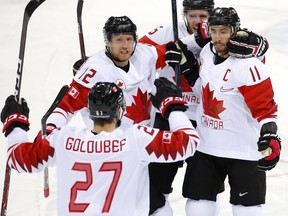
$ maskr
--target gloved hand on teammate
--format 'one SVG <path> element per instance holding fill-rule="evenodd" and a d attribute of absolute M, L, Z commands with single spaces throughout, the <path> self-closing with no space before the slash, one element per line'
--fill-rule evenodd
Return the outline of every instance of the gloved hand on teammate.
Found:
<path fill-rule="evenodd" d="M 169 66 L 173 67 L 178 64 L 180 65 L 180 69 L 181 73 L 185 76 L 185 78 L 190 85 L 190 86 L 194 86 L 195 83 L 199 76 L 199 70 L 198 63 L 193 53 L 187 49 L 187 45 L 182 42 L 181 40 L 177 40 L 176 42 L 170 42 L 166 44 L 165 61 Z"/>
<path fill-rule="evenodd" d="M 260 57 L 264 56 L 268 49 L 269 49 L 269 45 L 267 39 L 253 32 L 246 29 L 241 29 L 236 32 L 236 33 L 234 37 L 230 39 L 231 40 L 227 43 L 228 51 L 229 55 L 232 56 L 240 58 Z"/>
<path fill-rule="evenodd" d="M 172 111 L 176 111 L 177 110 L 182 111 L 186 111 L 188 107 L 184 104 L 188 103 L 186 102 L 182 99 L 182 93 L 180 87 L 177 86 L 166 78 L 161 76 L 158 80 L 157 78 L 154 83 L 156 87 L 156 95 L 150 94 L 150 99 L 154 107 L 158 108 L 164 118 L 167 119 Z"/>
<path fill-rule="evenodd" d="M 212 40 L 211 39 L 209 32 L 209 27 L 208 22 L 202 22 L 198 24 L 198 26 L 197 30 L 194 34 L 195 40 L 198 45 L 202 48 L 208 43 Z"/>
<path fill-rule="evenodd" d="M 265 124 L 264 124 L 261 129 L 260 137 L 257 143 L 258 145 L 258 151 L 261 152 L 264 157 L 262 159 L 258 160 L 258 166 L 257 164 L 258 169 L 262 171 L 266 171 L 270 170 L 275 167 L 278 162 L 280 157 L 281 145 L 281 141 L 280 136 L 276 135 L 277 129 L 277 125 L 273 122 L 269 122 Z"/>
<path fill-rule="evenodd" d="M 6 137 L 10 134 L 15 127 L 19 127 L 26 131 L 30 130 L 28 129 L 30 124 L 28 119 L 29 115 L 29 109 L 27 103 L 24 98 L 20 98 L 20 103 L 17 102 L 15 96 L 11 95 L 6 99 L 5 104 L 1 112 L 1 121 L 3 124 L 3 129 L 2 131 Z"/>

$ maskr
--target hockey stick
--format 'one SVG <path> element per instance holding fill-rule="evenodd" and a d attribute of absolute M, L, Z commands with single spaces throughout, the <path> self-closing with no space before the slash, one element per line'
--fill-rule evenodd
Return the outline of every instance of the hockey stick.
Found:
<path fill-rule="evenodd" d="M 20 45 L 19 56 L 17 72 L 15 90 L 14 94 L 17 101 L 19 102 L 20 100 L 20 91 L 21 87 L 22 75 L 24 59 L 25 47 L 26 41 L 27 29 L 30 18 L 35 10 L 39 7 L 38 6 L 42 4 L 45 0 L 31 0 L 26 6 L 24 12 L 21 35 Z M 5 216 L 7 215 L 7 211 L 8 197 L 10 185 L 11 169 L 7 162 L 5 172 L 4 181 L 3 192 L 1 210 L 1 216 Z"/>
<path fill-rule="evenodd" d="M 42 132 L 42 138 L 45 139 L 47 135 L 46 126 L 46 122 L 48 118 L 58 105 L 65 95 L 69 88 L 68 85 L 66 85 L 62 87 L 55 99 L 50 107 L 44 115 L 41 120 Z M 50 192 L 49 191 L 49 174 L 47 166 L 44 170 L 44 197 L 48 197 Z"/>
<path fill-rule="evenodd" d="M 172 19 L 173 29 L 174 39 L 175 43 L 179 38 L 178 33 L 178 27 L 177 10 L 177 4 L 176 0 L 171 0 L 172 10 Z M 181 89 L 182 87 L 181 82 L 181 78 L 180 65 L 178 64 L 174 66 L 174 68 L 176 79 L 176 83 Z"/>
<path fill-rule="evenodd" d="M 83 62 L 85 61 L 87 57 L 86 58 L 85 48 L 83 32 L 82 25 L 82 12 L 83 4 L 83 0 L 78 0 L 77 9 L 77 17 L 78 29 L 79 39 L 81 55 L 81 58 Z"/>

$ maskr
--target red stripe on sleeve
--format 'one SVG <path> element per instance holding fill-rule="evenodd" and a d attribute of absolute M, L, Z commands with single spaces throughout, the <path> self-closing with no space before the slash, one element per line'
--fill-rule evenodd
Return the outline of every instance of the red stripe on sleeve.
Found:
<path fill-rule="evenodd" d="M 277 116 L 276 111 L 277 113 L 277 105 L 273 98 L 274 94 L 270 78 L 268 78 L 262 82 L 255 85 L 249 86 L 243 86 L 239 87 L 239 90 L 244 97 L 245 101 L 251 112 L 253 117 L 259 121 L 257 122 L 259 122 L 264 119 L 269 118 L 273 118 Z"/>
<path fill-rule="evenodd" d="M 34 143 L 29 142 L 25 143 L 22 143 L 12 150 L 9 156 L 9 160 L 10 158 L 12 163 L 12 168 L 16 169 L 16 164 L 21 167 L 21 169 L 27 172 L 31 173 L 32 171 L 32 167 L 36 168 L 37 169 L 39 164 L 43 164 L 44 161 L 48 161 L 49 156 L 53 157 L 54 155 L 55 150 L 49 143 L 46 139 L 42 139 Z M 21 170 L 16 170 L 19 171 Z"/>
<path fill-rule="evenodd" d="M 83 86 L 73 80 L 68 91 L 58 106 L 60 108 L 66 111 L 66 112 L 73 113 L 83 108 L 83 107 L 87 107 L 87 97 L 89 93 L 90 89 Z"/>
<path fill-rule="evenodd" d="M 142 43 L 152 45 L 156 48 L 158 56 L 158 58 L 156 64 L 156 69 L 163 68 L 166 66 L 165 60 L 166 44 L 160 45 L 156 43 L 146 36 L 144 36 L 138 40 L 140 41 L 138 42 Z"/>

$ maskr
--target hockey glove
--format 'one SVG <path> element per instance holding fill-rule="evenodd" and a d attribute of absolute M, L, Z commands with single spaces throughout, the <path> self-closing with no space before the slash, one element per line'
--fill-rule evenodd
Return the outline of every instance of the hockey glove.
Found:
<path fill-rule="evenodd" d="M 198 26 L 197 30 L 194 34 L 195 40 L 198 45 L 202 48 L 208 43 L 211 41 L 211 40 L 209 32 L 209 27 L 208 22 L 202 22 L 198 24 Z"/>
<path fill-rule="evenodd" d="M 264 157 L 258 161 L 258 166 L 257 164 L 258 169 L 262 171 L 266 171 L 270 170 L 275 167 L 278 162 L 280 157 L 281 145 L 281 141 L 280 137 L 276 134 L 277 130 L 277 126 L 274 122 L 271 122 L 264 124 L 261 129 L 260 137 L 257 143 L 258 145 L 258 151 L 261 152 Z M 267 128 L 271 128 L 269 129 L 267 131 Z"/>
<path fill-rule="evenodd" d="M 156 87 L 156 95 L 150 94 L 150 99 L 153 105 L 157 108 L 158 108 L 164 118 L 167 119 L 172 111 L 176 111 L 177 110 L 182 111 L 186 111 L 188 107 L 185 105 L 183 105 L 187 103 L 182 99 L 182 93 L 180 88 L 166 78 L 161 76 L 158 80 L 157 78 L 154 83 Z"/>
<path fill-rule="evenodd" d="M 3 128 L 2 132 L 4 133 L 5 137 L 7 137 L 15 127 L 19 127 L 26 131 L 30 130 L 28 129 L 30 124 L 28 120 L 29 114 L 29 109 L 26 100 L 22 98 L 21 97 L 20 104 L 16 102 L 15 97 L 14 95 L 11 95 L 6 99 L 5 104 L 1 112 L 1 121 L 3 124 Z"/>
<path fill-rule="evenodd" d="M 176 43 L 172 42 L 169 42 L 166 46 L 165 61 L 169 66 L 173 67 L 178 64 L 180 64 L 180 69 L 181 73 L 185 76 L 185 78 L 190 85 L 194 86 L 195 83 L 199 76 L 198 67 L 198 63 L 193 53 L 191 52 L 187 49 L 187 45 L 182 43 L 182 41 L 178 39 Z"/>
<path fill-rule="evenodd" d="M 73 68 L 73 75 L 75 76 L 78 71 L 82 65 L 84 63 L 82 59 L 80 59 L 74 63 Z"/>
<path fill-rule="evenodd" d="M 165 61 L 165 63 L 172 67 L 173 67 L 178 64 L 180 64 L 180 62 L 182 58 L 182 54 L 181 50 L 178 45 L 174 42 L 170 42 L 166 44 Z"/>
<path fill-rule="evenodd" d="M 234 37 L 230 39 L 231 40 L 227 43 L 228 51 L 229 55 L 232 56 L 240 58 L 260 57 L 264 56 L 264 55 L 269 48 L 268 40 L 260 35 L 258 35 L 255 33 L 246 29 L 242 29 L 238 31 L 237 31 Z"/>

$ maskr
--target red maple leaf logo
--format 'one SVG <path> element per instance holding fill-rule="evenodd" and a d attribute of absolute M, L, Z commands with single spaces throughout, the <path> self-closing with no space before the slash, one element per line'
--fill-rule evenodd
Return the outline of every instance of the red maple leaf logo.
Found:
<path fill-rule="evenodd" d="M 214 90 L 212 91 L 210 91 L 209 84 L 208 82 L 204 89 L 202 86 L 202 95 L 204 114 L 205 114 L 217 119 L 220 119 L 219 114 L 225 110 L 227 108 L 223 107 L 223 100 L 219 100 L 219 101 L 213 96 L 214 94 Z"/>
<path fill-rule="evenodd" d="M 131 106 L 126 106 L 126 113 L 124 116 L 134 121 L 133 124 L 138 123 L 139 123 L 144 120 L 148 120 L 151 118 L 150 114 L 151 106 L 151 102 L 150 100 L 147 92 L 142 93 L 141 89 L 139 87 L 136 95 L 133 96 L 134 100 L 135 103 L 132 103 Z"/>
<path fill-rule="evenodd" d="M 125 82 L 124 84 L 123 80 L 119 79 L 115 81 L 117 82 L 116 83 L 120 88 L 125 89 L 126 87 L 125 86 Z"/>

